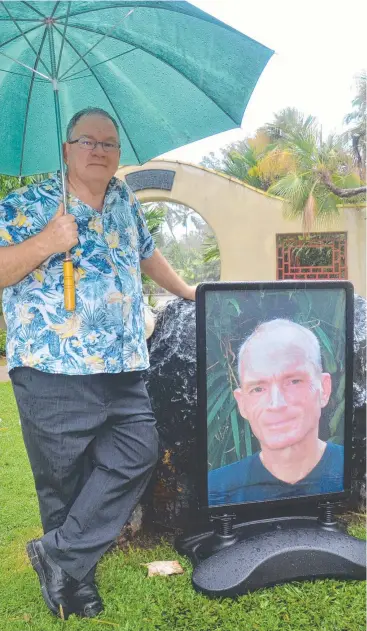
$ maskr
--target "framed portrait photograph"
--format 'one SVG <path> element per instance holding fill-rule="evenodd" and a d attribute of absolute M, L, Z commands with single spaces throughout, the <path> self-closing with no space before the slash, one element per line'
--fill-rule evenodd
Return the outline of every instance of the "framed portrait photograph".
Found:
<path fill-rule="evenodd" d="M 347 281 L 282 281 L 263 283 L 234 282 L 203 283 L 197 290 L 198 403 L 199 415 L 199 452 L 202 456 L 200 467 L 199 499 L 201 508 L 208 509 L 232 507 L 250 502 L 275 502 L 307 497 L 330 498 L 344 497 L 350 488 L 353 349 L 353 285 Z"/>

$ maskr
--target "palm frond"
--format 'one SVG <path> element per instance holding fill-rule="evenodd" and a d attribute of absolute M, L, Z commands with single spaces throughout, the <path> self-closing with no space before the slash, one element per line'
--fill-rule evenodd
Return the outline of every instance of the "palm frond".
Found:
<path fill-rule="evenodd" d="M 320 228 L 331 227 L 334 219 L 338 217 L 340 213 L 340 199 L 335 196 L 332 192 L 327 190 L 326 187 L 321 184 L 317 184 L 315 188 L 315 196 L 317 200 L 317 210 L 314 222 L 314 228 Z"/>
<path fill-rule="evenodd" d="M 214 235 L 210 235 L 204 242 L 203 247 L 203 262 L 206 263 L 214 261 L 220 260 L 220 253 L 218 244 Z"/>
<path fill-rule="evenodd" d="M 152 236 L 156 235 L 160 230 L 166 216 L 166 209 L 163 205 L 159 204 L 155 205 L 155 204 L 145 209 L 145 217 L 147 224 L 149 230 Z"/>
<path fill-rule="evenodd" d="M 248 146 L 243 152 L 236 151 L 234 150 L 229 153 L 226 158 L 223 171 L 227 174 L 248 184 L 257 188 L 263 189 L 266 188 L 256 172 L 257 164 L 257 156 L 254 149 Z"/>
<path fill-rule="evenodd" d="M 268 192 L 272 194 L 277 195 L 283 198 L 287 204 L 285 207 L 285 215 L 291 218 L 302 215 L 304 207 L 309 196 L 312 186 L 309 181 L 295 172 L 292 172 L 277 182 L 269 188 Z"/>

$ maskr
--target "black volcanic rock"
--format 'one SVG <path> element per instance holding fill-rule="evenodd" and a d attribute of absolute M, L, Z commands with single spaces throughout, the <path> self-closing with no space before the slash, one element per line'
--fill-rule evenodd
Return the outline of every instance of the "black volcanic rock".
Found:
<path fill-rule="evenodd" d="M 366 389 L 366 300 L 355 294 L 354 310 L 354 360 L 353 393 L 352 452 L 352 497 L 354 504 L 359 505 L 363 511 L 366 498 Z"/>
<path fill-rule="evenodd" d="M 195 480 L 194 472 L 196 461 L 196 409 L 197 395 L 196 372 L 196 332 L 195 303 L 181 299 L 177 299 L 169 303 L 158 315 L 153 335 L 150 341 L 150 368 L 147 373 L 146 384 L 157 420 L 157 426 L 160 438 L 160 462 L 157 468 L 153 496 L 153 518 L 155 522 L 174 529 L 184 527 L 196 505 Z"/>

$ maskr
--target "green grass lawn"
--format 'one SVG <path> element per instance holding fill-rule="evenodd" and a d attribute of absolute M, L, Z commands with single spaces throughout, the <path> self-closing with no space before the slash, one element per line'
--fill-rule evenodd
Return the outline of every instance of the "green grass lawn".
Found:
<path fill-rule="evenodd" d="M 10 383 L 0 383 L 1 498 L 0 503 L 0 631 L 106 631 L 115 629 L 119 631 L 315 631 L 365 631 L 365 586 L 363 582 L 343 582 L 332 580 L 289 584 L 263 590 L 234 599 L 211 600 L 196 593 L 191 586 L 191 566 L 187 559 L 178 555 L 166 542 L 150 550 L 132 549 L 128 552 L 115 551 L 105 555 L 99 565 L 97 576 L 101 594 L 105 603 L 105 611 L 97 618 L 90 620 L 72 616 L 65 622 L 54 618 L 48 611 L 41 598 L 38 580 L 25 555 L 25 544 L 29 539 L 41 535 L 37 501 L 30 469 L 22 440 L 18 415 Z M 146 569 L 141 564 L 149 561 L 178 559 L 186 571 L 182 576 L 146 578 Z M 356 536 L 364 536 L 364 528 L 358 524 L 350 531 Z"/>

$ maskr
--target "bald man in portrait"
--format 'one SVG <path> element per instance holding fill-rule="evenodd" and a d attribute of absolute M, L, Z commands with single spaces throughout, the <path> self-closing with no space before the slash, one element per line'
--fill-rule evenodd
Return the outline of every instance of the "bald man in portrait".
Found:
<path fill-rule="evenodd" d="M 343 490 L 344 451 L 343 446 L 321 440 L 319 436 L 319 428 L 322 411 L 328 404 L 332 388 L 331 374 L 323 372 L 320 347 L 317 337 L 312 331 L 301 325 L 285 319 L 276 319 L 259 325 L 241 346 L 238 357 L 239 388 L 234 391 L 238 409 L 245 422 L 249 422 L 252 432 L 259 442 L 261 450 L 232 464 L 210 471 L 208 476 L 209 506 L 219 505 L 338 492 Z"/>

